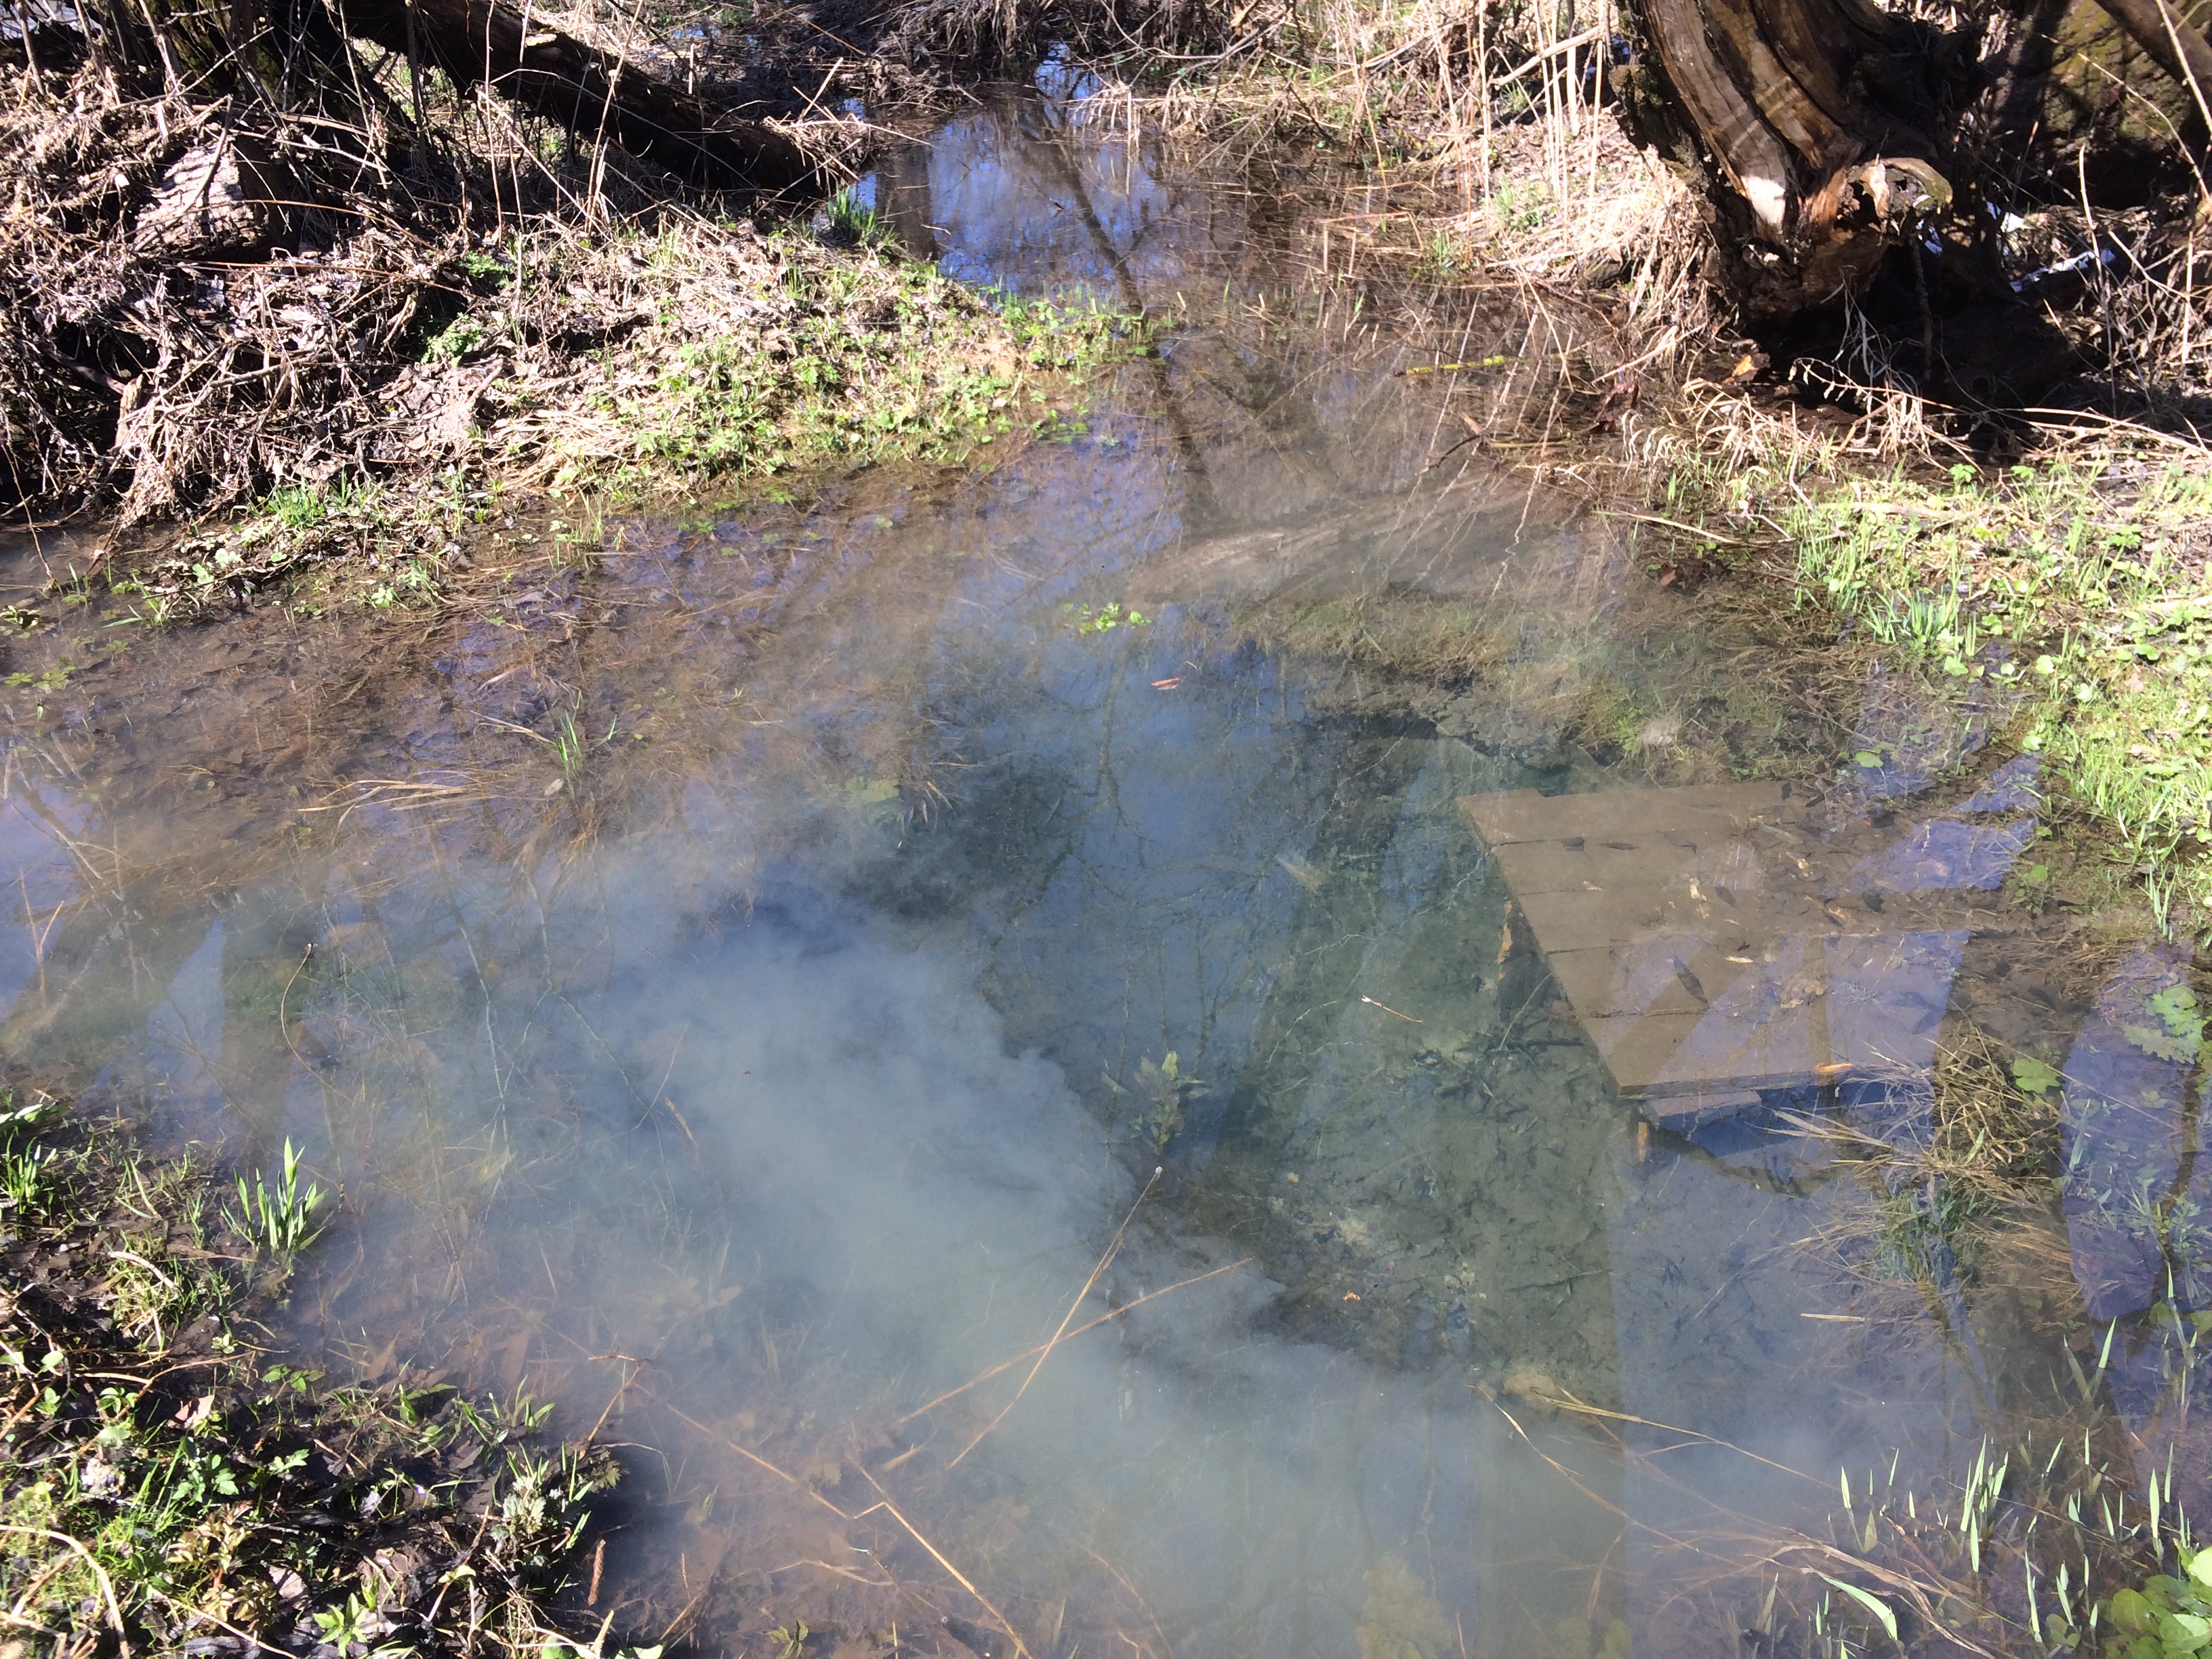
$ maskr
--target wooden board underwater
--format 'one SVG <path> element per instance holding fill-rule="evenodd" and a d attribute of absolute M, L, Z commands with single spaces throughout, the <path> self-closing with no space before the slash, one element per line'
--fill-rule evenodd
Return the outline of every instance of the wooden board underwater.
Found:
<path fill-rule="evenodd" d="M 1507 951 L 1522 924 L 1622 1093 L 1666 1124 L 1707 1121 L 1757 1103 L 1759 1091 L 1833 1082 L 1852 1075 L 1925 1073 L 1976 910 L 1968 894 L 2009 866 L 2023 830 L 1936 821 L 1872 851 L 1812 832 L 1788 785 L 1764 782 L 1546 796 L 1528 789 L 1460 798 L 1459 811 L 1486 844 L 1510 891 Z"/>

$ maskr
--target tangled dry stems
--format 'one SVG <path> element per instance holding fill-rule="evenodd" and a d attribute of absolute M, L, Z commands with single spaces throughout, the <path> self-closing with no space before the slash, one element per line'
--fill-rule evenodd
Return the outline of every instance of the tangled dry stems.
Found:
<path fill-rule="evenodd" d="M 830 252 L 799 238 L 767 239 L 708 198 L 695 204 L 616 153 L 560 157 L 562 137 L 493 100 L 445 94 L 431 131 L 401 133 L 378 117 L 360 131 L 228 100 L 198 104 L 174 92 L 141 95 L 103 64 L 87 61 L 68 75 L 0 64 L 0 155 L 8 158 L 11 195 L 0 220 L 0 439 L 15 501 L 115 501 L 124 523 L 207 511 L 285 489 L 311 493 L 478 460 L 493 425 L 500 459 L 529 466 L 556 439 L 562 459 L 538 473 L 639 455 L 634 434 L 608 434 L 591 408 L 555 409 L 564 397 L 602 408 L 639 381 L 635 364 L 595 376 L 636 335 L 663 353 L 687 339 L 735 340 L 775 357 L 775 323 L 854 298 L 873 306 L 898 282 L 878 270 L 839 289 Z M 179 248 L 162 213 L 179 173 L 208 157 L 241 158 L 301 199 L 275 202 L 242 236 L 216 234 Z M 813 122 L 799 136 L 829 156 L 854 138 L 851 123 Z M 1006 334 L 977 324 L 985 356 L 1004 355 Z M 397 106 L 372 76 L 371 111 Z"/>

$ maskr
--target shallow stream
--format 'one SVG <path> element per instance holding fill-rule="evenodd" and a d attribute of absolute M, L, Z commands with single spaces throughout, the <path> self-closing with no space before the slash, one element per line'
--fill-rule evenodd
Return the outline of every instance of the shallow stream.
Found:
<path fill-rule="evenodd" d="M 1795 682 L 1715 607 L 1648 580 L 1620 528 L 1474 444 L 1430 364 L 1522 349 L 1528 319 L 1477 295 L 1400 328 L 1377 290 L 1313 281 L 1283 236 L 1287 199 L 1188 169 L 1070 88 L 983 105 L 869 182 L 897 234 L 961 276 L 1146 313 L 1160 345 L 957 473 L 893 474 L 591 524 L 499 523 L 457 608 L 349 630 L 265 611 L 155 635 L 103 600 L 70 623 L 74 673 L 10 685 L 0 881 L 21 902 L 0 940 L 8 1063 L 248 1168 L 294 1139 L 346 1204 L 303 1273 L 291 1333 L 351 1373 L 416 1370 L 556 1401 L 565 1429 L 620 1441 L 633 1476 L 599 1603 L 629 1629 L 735 1654 L 805 1623 L 817 1651 L 964 1651 L 941 1617 L 995 1651 L 1269 1655 L 1726 1653 L 1753 1613 L 1765 1538 L 1825 1526 L 1838 1481 L 1960 1479 L 1984 1440 L 2063 1416 L 2068 1364 L 2123 1318 L 2107 1395 L 2154 1462 L 2168 1408 L 2146 1309 L 2197 1299 L 2189 1230 L 2148 1246 L 2087 1200 L 1981 1278 L 1870 1270 L 1899 1200 L 1807 1121 L 1910 1137 L 1926 1101 L 1906 1088 L 1790 1091 L 1692 1135 L 1644 1124 L 1540 976 L 1500 957 L 1508 897 L 1455 798 L 1657 787 L 1686 719 L 1744 769 L 1813 780 L 1909 848 L 1967 820 L 2011 827 L 1995 865 L 1961 866 L 1990 915 L 1914 968 L 1927 1012 L 2056 1044 L 2135 1115 L 2074 1141 L 2076 1170 L 2194 1200 L 2192 1069 L 2119 1040 L 2126 995 L 2179 971 L 2149 944 L 2091 1001 L 1996 889 L 2034 828 L 2032 793 L 1983 803 L 2005 711 L 1870 681 L 1842 741 L 1801 716 Z M 27 585 L 56 543 L 10 554 Z M 1585 740 L 1600 703 L 1625 741 Z"/>

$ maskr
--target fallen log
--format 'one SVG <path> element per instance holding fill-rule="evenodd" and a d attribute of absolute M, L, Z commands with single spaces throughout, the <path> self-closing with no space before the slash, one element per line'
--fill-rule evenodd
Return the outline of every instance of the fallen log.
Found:
<path fill-rule="evenodd" d="M 445 70 L 463 91 L 483 83 L 589 140 L 602 135 L 634 155 L 656 162 L 696 185 L 775 192 L 802 187 L 816 175 L 817 165 L 787 133 L 658 78 L 619 54 L 605 52 L 544 23 L 501 0 L 344 0 L 345 29 L 398 52 L 419 52 Z"/>
<path fill-rule="evenodd" d="M 1613 77 L 1632 136 L 1656 146 L 1703 188 L 1715 228 L 1710 270 L 1754 325 L 1777 322 L 1861 289 L 1893 247 L 1920 245 L 1952 218 L 1959 191 L 1986 196 L 1983 95 L 2014 67 L 2009 58 L 1983 53 L 1984 13 L 1963 27 L 1873 0 L 1623 0 L 1634 54 Z M 2186 87 L 2208 129 L 2212 129 L 2212 46 L 2173 0 L 2097 0 L 2152 61 Z M 2013 38 L 2047 41 L 2057 0 L 1996 0 Z"/>
<path fill-rule="evenodd" d="M 661 79 L 623 53 L 604 51 L 544 22 L 509 0 L 81 0 L 72 20 L 92 47 L 126 73 L 157 76 L 173 88 L 190 85 L 210 99 L 237 94 L 293 107 L 301 100 L 345 126 L 371 125 L 356 103 L 361 79 L 346 61 L 346 38 L 366 39 L 415 63 L 439 67 L 464 93 L 484 83 L 592 143 L 604 139 L 703 187 L 775 192 L 799 190 L 817 180 L 818 165 L 786 130 Z"/>

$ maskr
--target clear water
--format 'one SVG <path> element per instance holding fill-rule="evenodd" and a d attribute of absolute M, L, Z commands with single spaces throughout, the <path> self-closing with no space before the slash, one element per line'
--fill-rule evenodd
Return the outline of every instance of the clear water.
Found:
<path fill-rule="evenodd" d="M 2087 1206 L 2054 1275 L 1854 1275 L 1820 1242 L 1878 1234 L 1892 1196 L 1786 1115 L 1829 1113 L 1909 1135 L 1911 1099 L 1792 1097 L 1690 1139 L 1643 1129 L 1577 1031 L 1498 964 L 1506 894 L 1452 804 L 1468 792 L 1648 784 L 1649 756 L 1601 761 L 1559 736 L 1578 700 L 1629 689 L 1761 728 L 1777 767 L 1818 767 L 1744 641 L 1703 607 L 1638 579 L 1616 530 L 1474 448 L 1417 363 L 1527 327 L 1482 307 L 1412 319 L 1376 290 L 1304 286 L 1278 246 L 1284 198 L 1175 169 L 1103 109 L 1058 98 L 990 104 L 873 180 L 878 207 L 959 275 L 1103 298 L 1179 324 L 1053 428 L 960 474 L 869 477 L 796 500 L 629 519 L 586 557 L 539 521 L 480 550 L 487 574 L 458 611 L 360 636 L 264 611 L 112 650 L 92 611 L 66 687 L 13 686 L 0 874 L 21 905 L 0 942 L 9 1065 L 249 1165 L 293 1137 L 347 1200 L 295 1297 L 295 1332 L 343 1368 L 386 1376 L 402 1365 L 557 1400 L 565 1427 L 619 1440 L 633 1474 L 601 1603 L 633 1631 L 734 1653 L 799 1621 L 857 1651 L 957 1651 L 943 1614 L 1042 1655 L 1728 1652 L 1776 1530 L 1823 1524 L 1841 1467 L 1960 1474 L 1984 1436 L 2052 1414 L 2067 1345 L 2147 1304 L 2138 1238 Z M 2112 1184 L 2197 1180 L 2174 1136 L 2187 1076 L 2128 1077 L 2110 1017 L 2047 991 L 1975 1014 L 2075 1024 L 2136 1115 L 2077 1123 L 2075 1163 Z M 1949 844 L 1929 793 L 2003 712 L 1925 705 L 1877 679 L 1842 750 L 1879 744 L 1905 853 Z M 2002 926 L 1952 949 L 1935 1000 L 2036 977 Z M 1477 680 L 1434 669 L 1472 641 L 1489 666 Z M 2129 1425 L 2149 1431 L 2164 1398 L 2146 1376 Z M 2173 967 L 2147 949 L 2124 972 L 2166 984 Z"/>

